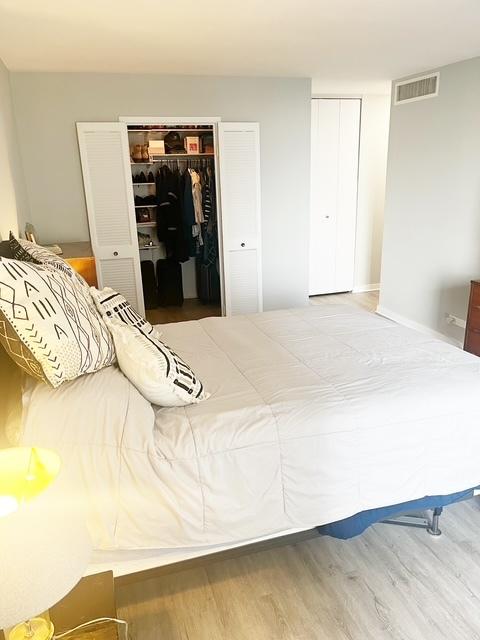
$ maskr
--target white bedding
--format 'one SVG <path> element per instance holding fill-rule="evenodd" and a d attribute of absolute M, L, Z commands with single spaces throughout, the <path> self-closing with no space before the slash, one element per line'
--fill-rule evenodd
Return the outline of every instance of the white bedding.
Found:
<path fill-rule="evenodd" d="M 64 478 L 77 498 L 86 495 L 90 527 L 96 549 L 151 549 L 219 544 L 332 522 L 364 510 L 431 495 L 450 493 L 480 485 L 480 402 L 480 359 L 458 349 L 374 315 L 345 305 L 324 304 L 313 307 L 229 318 L 215 318 L 162 326 L 163 339 L 191 365 L 212 395 L 206 402 L 182 408 L 153 408 L 114 366 L 54 390 L 32 381 L 24 395 L 24 443 L 55 448 L 64 461 Z"/>

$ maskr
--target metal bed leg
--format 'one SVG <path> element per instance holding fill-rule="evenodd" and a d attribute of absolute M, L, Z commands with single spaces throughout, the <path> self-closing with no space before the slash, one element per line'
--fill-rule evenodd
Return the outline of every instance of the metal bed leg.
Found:
<path fill-rule="evenodd" d="M 405 514 L 390 518 L 381 521 L 381 523 L 400 526 L 404 526 L 425 529 L 431 536 L 440 536 L 442 533 L 439 527 L 439 522 L 440 516 L 443 510 L 443 507 L 437 507 L 433 509 L 433 512 L 431 520 L 424 514 L 415 513 Z"/>
<path fill-rule="evenodd" d="M 443 510 L 443 507 L 436 507 L 433 511 L 432 519 L 429 527 L 427 527 L 427 531 L 430 535 L 435 536 L 440 536 L 442 532 L 439 527 L 439 522 L 440 516 Z"/>

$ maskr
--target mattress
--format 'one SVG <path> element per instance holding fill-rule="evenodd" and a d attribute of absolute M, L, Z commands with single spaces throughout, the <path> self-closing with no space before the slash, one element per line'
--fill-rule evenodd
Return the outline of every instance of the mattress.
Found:
<path fill-rule="evenodd" d="M 89 527 L 97 549 L 155 549 L 219 545 L 334 522 L 366 510 L 405 502 L 426 496 L 451 494 L 480 484 L 479 447 L 480 360 L 454 347 L 367 312 L 342 304 L 324 304 L 313 307 L 163 325 L 163 339 L 191 365 L 212 395 L 206 402 L 181 408 L 153 408 L 114 366 L 55 389 L 31 380 L 24 394 L 23 442 L 55 448 L 63 459 L 62 481 L 70 499 L 85 500 Z"/>

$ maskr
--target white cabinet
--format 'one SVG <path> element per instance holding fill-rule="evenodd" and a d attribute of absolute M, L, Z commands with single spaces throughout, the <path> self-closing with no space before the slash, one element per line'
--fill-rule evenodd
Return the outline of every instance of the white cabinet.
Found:
<path fill-rule="evenodd" d="M 358 163 L 361 101 L 357 99 L 312 99 L 311 180 L 310 252 L 309 291 L 310 295 L 324 294 L 352 290 L 354 281 L 355 240 L 357 205 Z"/>
<path fill-rule="evenodd" d="M 226 316 L 231 315 L 260 312 L 263 307 L 261 256 L 261 212 L 259 123 L 219 123 L 220 186 L 222 215 L 222 239 L 224 263 L 224 279 Z"/>
<path fill-rule="evenodd" d="M 91 241 L 96 263 L 98 284 L 100 288 L 108 286 L 119 292 L 143 315 L 145 311 L 144 306 L 138 245 L 131 183 L 130 158 L 126 125 L 122 123 L 77 123 L 77 129 Z"/>

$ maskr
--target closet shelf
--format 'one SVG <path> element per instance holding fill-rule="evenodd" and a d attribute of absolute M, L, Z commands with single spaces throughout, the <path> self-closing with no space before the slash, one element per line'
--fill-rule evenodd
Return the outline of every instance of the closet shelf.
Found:
<path fill-rule="evenodd" d="M 139 186 L 150 185 L 154 185 L 157 183 L 153 182 L 142 182 L 138 183 L 136 182 L 132 182 L 133 186 Z"/>
<path fill-rule="evenodd" d="M 128 133 L 151 133 L 149 132 L 159 133 L 157 132 L 164 133 L 175 132 L 190 133 L 192 134 L 201 132 L 204 133 L 213 133 L 213 127 L 211 128 L 200 128 L 196 129 L 190 128 L 171 128 L 167 129 L 159 128 L 140 129 L 138 128 L 132 129 L 128 128 Z"/>
<path fill-rule="evenodd" d="M 140 223 L 136 223 L 138 228 L 139 227 L 142 228 L 154 227 L 158 226 L 156 222 L 138 222 Z"/>
<path fill-rule="evenodd" d="M 150 245 L 152 246 L 139 247 L 140 252 L 141 251 L 153 249 L 160 249 L 163 247 L 160 245 Z"/>
<path fill-rule="evenodd" d="M 158 206 L 155 204 L 146 204 L 142 205 L 135 205 L 135 208 L 155 208 Z"/>
<path fill-rule="evenodd" d="M 131 162 L 130 165 L 148 165 L 157 164 L 171 158 L 181 158 L 186 159 L 200 157 L 214 157 L 215 153 L 209 153 L 189 154 L 185 153 L 185 154 L 179 153 L 181 154 L 167 154 L 160 160 L 152 162 Z"/>

